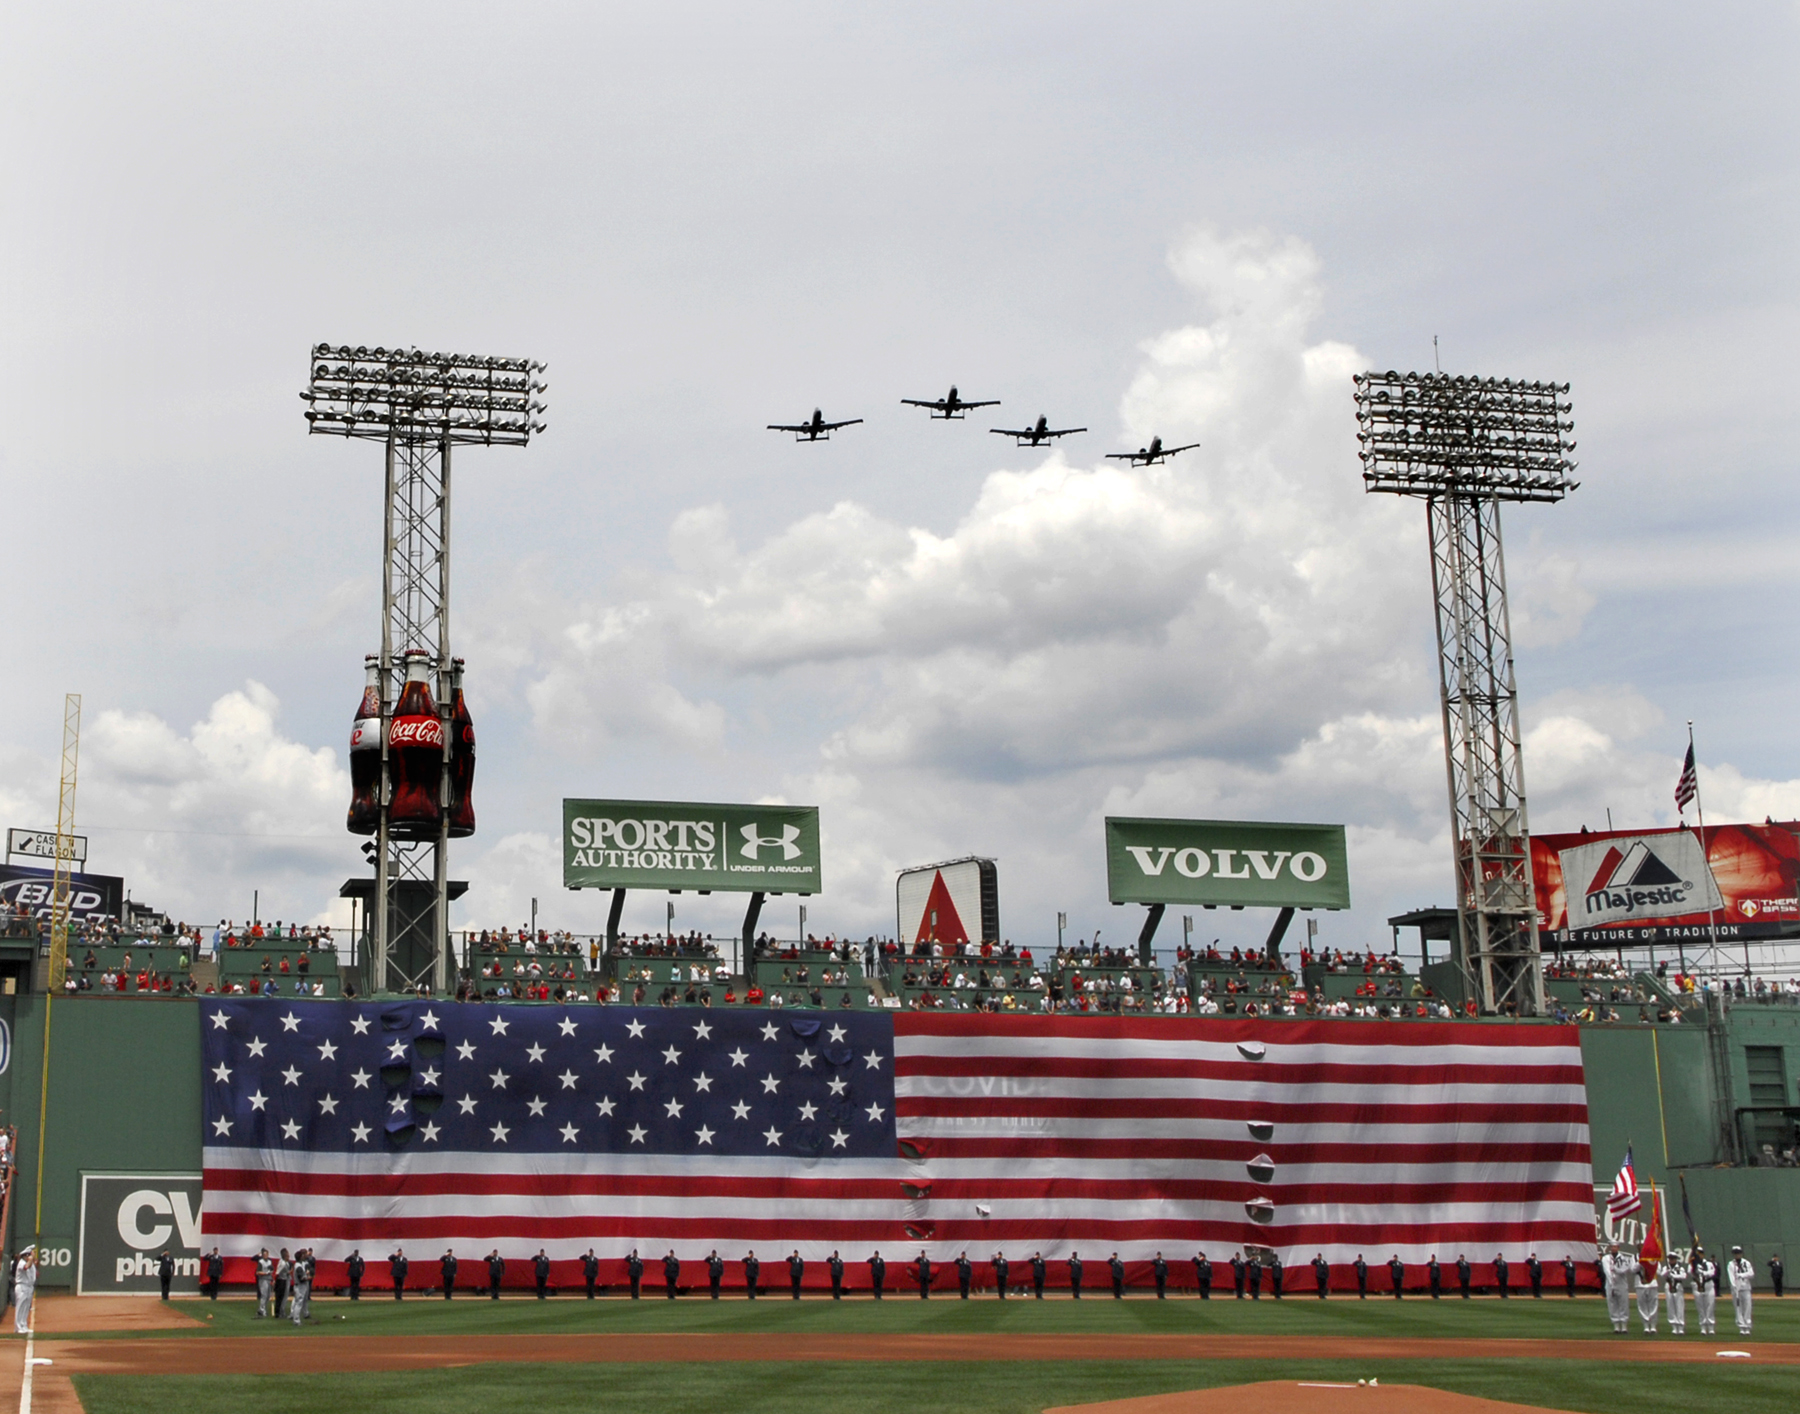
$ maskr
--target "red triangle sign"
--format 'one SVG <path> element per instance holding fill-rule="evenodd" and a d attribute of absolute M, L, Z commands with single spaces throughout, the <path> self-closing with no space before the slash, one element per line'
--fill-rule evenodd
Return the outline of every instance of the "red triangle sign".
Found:
<path fill-rule="evenodd" d="M 933 940 L 946 946 L 963 944 L 970 940 L 940 871 L 936 871 L 914 941 Z"/>

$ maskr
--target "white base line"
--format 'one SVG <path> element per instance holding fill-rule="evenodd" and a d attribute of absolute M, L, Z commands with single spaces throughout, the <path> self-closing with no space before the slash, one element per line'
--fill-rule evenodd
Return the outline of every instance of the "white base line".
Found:
<path fill-rule="evenodd" d="M 1356 1388 L 1356 1386 L 1347 1383 L 1335 1382 L 1297 1382 L 1297 1387 L 1310 1388 L 1330 1388 L 1345 1389 Z"/>
<path fill-rule="evenodd" d="M 31 1318 L 28 1325 L 24 1356 L 24 1368 L 22 1378 L 19 1408 L 20 1414 L 30 1414 L 31 1409 L 34 1366 L 35 1318 L 36 1310 L 34 1301 Z"/>

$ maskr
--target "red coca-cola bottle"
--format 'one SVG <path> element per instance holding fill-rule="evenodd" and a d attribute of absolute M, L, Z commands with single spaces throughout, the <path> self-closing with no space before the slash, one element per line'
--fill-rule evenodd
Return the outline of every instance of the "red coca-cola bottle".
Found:
<path fill-rule="evenodd" d="M 451 785 L 449 833 L 452 837 L 466 837 L 475 833 L 475 816 L 472 798 L 472 781 L 475 768 L 475 735 L 463 688 L 464 659 L 454 658 L 449 681 L 452 698 L 449 744 Z"/>
<path fill-rule="evenodd" d="M 437 833 L 442 812 L 441 797 L 445 741 L 442 723 L 429 685 L 430 655 L 417 649 L 405 652 L 405 678 L 389 728 L 389 766 L 392 791 L 389 809 L 390 830 L 407 838 L 429 838 Z"/>
<path fill-rule="evenodd" d="M 380 662 L 376 655 L 366 655 L 365 660 L 365 689 L 353 722 L 349 751 L 353 793 L 347 816 L 347 829 L 355 834 L 372 835 L 378 830 L 380 807 L 381 748 Z"/>

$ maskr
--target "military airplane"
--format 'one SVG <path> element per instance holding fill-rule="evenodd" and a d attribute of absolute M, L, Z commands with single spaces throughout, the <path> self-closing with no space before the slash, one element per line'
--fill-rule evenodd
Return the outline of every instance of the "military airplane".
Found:
<path fill-rule="evenodd" d="M 961 398 L 957 387 L 952 385 L 946 397 L 935 400 L 901 399 L 903 405 L 927 408 L 933 419 L 960 420 L 968 409 L 999 405 L 999 400 L 968 401 Z"/>
<path fill-rule="evenodd" d="M 1052 439 L 1089 430 L 1084 427 L 1060 429 L 1050 429 L 1047 424 L 1047 416 L 1041 414 L 1033 427 L 1026 429 L 989 429 L 992 434 L 1013 436 L 1019 446 L 1040 446 Z"/>
<path fill-rule="evenodd" d="M 815 408 L 811 418 L 805 422 L 793 425 L 769 424 L 767 429 L 794 433 L 796 441 L 814 442 L 829 439 L 829 432 L 862 422 L 861 418 L 830 422 L 823 419 L 821 410 Z"/>
<path fill-rule="evenodd" d="M 1196 443 L 1173 447 L 1164 447 L 1159 436 L 1154 436 L 1147 447 L 1141 448 L 1136 452 L 1105 454 L 1110 459 L 1126 460 L 1133 466 L 1147 466 L 1157 464 L 1181 452 L 1196 448 L 1202 444 Z"/>

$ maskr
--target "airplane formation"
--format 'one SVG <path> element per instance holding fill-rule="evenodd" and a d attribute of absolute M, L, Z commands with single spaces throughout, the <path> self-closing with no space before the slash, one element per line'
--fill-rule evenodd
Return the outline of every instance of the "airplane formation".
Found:
<path fill-rule="evenodd" d="M 901 405 L 926 409 L 931 420 L 962 420 L 970 409 L 1000 406 L 1000 400 L 969 400 L 962 397 L 957 386 L 952 385 L 944 397 L 933 399 L 902 398 Z M 810 418 L 794 424 L 769 424 L 767 429 L 792 433 L 798 442 L 828 441 L 833 431 L 864 422 L 860 417 L 833 421 L 825 419 L 821 409 L 815 408 Z M 1013 437 L 1017 446 L 1041 447 L 1059 438 L 1088 431 L 1086 427 L 1050 428 L 1047 415 L 1040 414 L 1033 426 L 1022 428 L 991 428 L 989 433 Z M 1179 453 L 1199 447 L 1199 443 L 1165 447 L 1160 436 L 1153 436 L 1148 446 L 1132 451 L 1105 454 L 1110 459 L 1123 460 L 1134 467 L 1160 464 Z"/>

